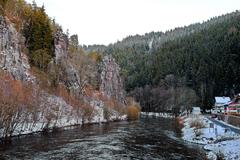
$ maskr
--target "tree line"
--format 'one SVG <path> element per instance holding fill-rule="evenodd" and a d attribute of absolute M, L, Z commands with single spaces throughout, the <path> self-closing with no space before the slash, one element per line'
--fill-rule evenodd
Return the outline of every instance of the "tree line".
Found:
<path fill-rule="evenodd" d="M 179 87 L 185 90 L 190 90 L 191 95 L 197 95 L 191 100 L 191 105 L 197 105 L 205 109 L 212 108 L 214 101 L 214 96 L 232 96 L 240 91 L 240 42 L 240 15 L 239 10 L 235 12 L 212 18 L 206 22 L 193 24 L 188 26 L 178 28 L 164 32 L 153 32 L 143 35 L 130 36 L 121 41 L 106 47 L 100 46 L 99 51 L 102 51 L 106 54 L 112 54 L 121 68 L 121 74 L 125 81 L 125 89 L 132 95 L 141 102 L 141 106 L 145 109 L 151 111 L 158 110 L 162 110 L 166 104 L 169 108 L 179 103 L 172 101 L 170 105 L 164 97 L 173 96 L 169 92 L 170 86 L 163 88 L 162 83 L 168 83 L 166 77 L 173 76 L 175 80 L 175 91 L 179 93 Z M 98 50 L 96 44 L 93 50 Z M 181 106 L 188 106 L 187 102 Z M 92 49 L 90 45 L 86 50 Z M 177 85 L 180 80 L 182 85 Z M 165 99 L 164 101 L 160 102 L 159 99 Z M 142 92 L 143 97 L 138 95 Z M 190 98 L 186 95 L 186 99 Z M 165 93 L 166 95 L 161 95 Z"/>

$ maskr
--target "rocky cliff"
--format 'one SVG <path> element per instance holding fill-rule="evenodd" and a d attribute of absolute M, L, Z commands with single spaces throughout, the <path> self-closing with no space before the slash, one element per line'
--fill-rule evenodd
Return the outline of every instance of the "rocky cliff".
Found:
<path fill-rule="evenodd" d="M 56 63 L 61 64 L 64 73 L 60 79 L 63 81 L 66 86 L 74 92 L 80 94 L 82 94 L 82 83 L 89 83 L 87 82 L 83 82 L 84 77 L 82 77 L 87 75 L 79 75 L 79 70 L 84 70 L 91 68 L 88 74 L 88 76 L 92 78 L 93 80 L 93 76 L 98 77 L 100 78 L 98 84 L 100 87 L 100 91 L 101 93 L 109 98 L 113 98 L 122 103 L 126 102 L 125 101 L 125 96 L 124 89 L 121 77 L 120 76 L 120 68 L 113 57 L 108 55 L 103 58 L 98 68 L 99 72 L 95 71 L 97 70 L 92 68 L 94 67 L 92 66 L 82 68 L 76 67 L 69 61 L 68 54 L 68 47 L 67 49 L 69 42 L 67 36 L 63 33 L 58 31 L 55 35 L 55 47 Z M 78 61 L 82 61 L 81 56 Z"/>
<path fill-rule="evenodd" d="M 58 63 L 62 60 L 66 60 L 68 55 L 68 49 L 69 41 L 67 35 L 66 35 L 59 30 L 55 33 L 54 38 L 55 54 L 55 59 L 56 63 Z"/>
<path fill-rule="evenodd" d="M 33 75 L 31 75 L 29 71 L 30 67 L 27 56 L 23 53 L 21 47 L 25 47 L 20 45 L 20 39 L 24 39 L 16 30 L 13 25 L 9 22 L 7 18 L 0 16 L 0 68 L 7 71 L 11 73 L 15 79 L 26 81 L 32 81 L 35 79 Z M 75 92 L 80 94 L 82 85 L 80 79 L 82 78 L 78 70 L 82 68 L 75 68 L 73 64 L 68 60 L 68 47 L 69 43 L 68 38 L 65 34 L 60 31 L 57 31 L 54 37 L 55 51 L 55 63 L 61 65 L 62 69 L 60 75 L 60 79 L 67 87 Z M 117 64 L 112 56 L 105 56 L 99 66 L 99 72 L 93 74 L 100 74 L 95 77 L 100 77 L 99 84 L 101 93 L 109 97 L 114 98 L 120 102 L 124 103 L 124 91 L 122 81 L 119 73 L 120 69 L 119 65 Z"/>
<path fill-rule="evenodd" d="M 76 94 L 80 94 L 81 92 L 80 90 L 81 86 L 80 82 L 79 78 L 80 79 L 77 69 L 75 68 L 74 67 L 69 60 L 69 56 L 68 58 L 69 52 L 68 54 L 69 41 L 67 35 L 62 32 L 60 30 L 55 33 L 54 38 L 55 56 L 55 63 L 60 66 L 61 66 L 60 81 L 64 83 L 66 87 Z"/>
<path fill-rule="evenodd" d="M 5 70 L 11 73 L 15 79 L 21 80 L 24 81 L 33 81 L 34 77 L 29 73 L 30 65 L 29 65 L 27 56 L 21 51 L 21 46 L 19 45 L 20 41 L 18 41 L 22 38 L 18 33 L 10 22 L 8 22 L 8 19 L 2 16 L 0 16 L 0 69 Z"/>
<path fill-rule="evenodd" d="M 125 94 L 121 77 L 120 76 L 120 69 L 119 65 L 115 62 L 115 59 L 111 56 L 109 55 L 104 57 L 100 66 L 100 86 L 100 90 L 102 93 L 103 94 L 109 97 L 112 97 L 119 101 L 123 103 L 125 103 Z"/>
<path fill-rule="evenodd" d="M 55 57 L 50 63 L 47 71 L 36 68 L 30 71 L 31 67 L 28 61 L 28 57 L 23 50 L 27 50 L 24 45 L 24 38 L 14 27 L 14 25 L 7 18 L 0 16 L 0 70 L 5 70 L 4 74 L 6 74 L 10 77 L 5 81 L 12 84 L 0 86 L 0 138 L 14 135 L 25 134 L 33 132 L 51 129 L 57 127 L 61 127 L 78 124 L 89 123 L 103 122 L 125 118 L 124 105 L 118 105 L 119 102 L 124 103 L 124 92 L 121 78 L 119 74 L 120 69 L 113 58 L 109 56 L 104 57 L 101 63 L 99 73 L 97 66 L 98 62 L 91 59 L 88 55 L 80 56 L 76 59 L 70 57 L 68 51 L 68 37 L 59 30 L 54 37 Z M 52 81 L 56 81 L 56 86 L 52 85 L 47 85 L 50 89 L 43 87 L 40 82 L 52 84 Z M 85 82 L 88 93 L 84 94 L 82 88 Z M 5 93 L 9 92 L 13 95 L 18 94 L 18 90 L 21 96 L 10 96 Z M 95 83 L 100 86 L 100 91 L 96 88 Z M 11 87 L 13 83 L 18 83 L 16 87 Z M 102 94 L 110 98 L 105 100 Z M 96 77 L 100 77 L 100 81 L 96 81 Z M 83 65 L 77 65 L 80 60 Z M 9 107 L 11 111 L 10 115 L 8 111 Z M 117 104 L 113 99 L 117 99 Z M 30 83 L 22 83 L 23 81 Z M 23 88 L 29 88 L 26 90 Z"/>

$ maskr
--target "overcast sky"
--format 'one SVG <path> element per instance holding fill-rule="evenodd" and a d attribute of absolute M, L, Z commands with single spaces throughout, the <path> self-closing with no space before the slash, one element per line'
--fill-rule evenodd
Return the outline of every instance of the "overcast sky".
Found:
<path fill-rule="evenodd" d="M 80 44 L 105 44 L 113 43 L 129 35 L 142 34 L 153 31 L 165 31 L 177 27 L 187 25 L 198 22 L 201 22 L 210 18 L 216 16 L 231 12 L 240 9 L 240 0 L 66 0 L 35 0 L 39 6 L 40 5 L 44 4 L 47 12 L 50 17 L 54 18 L 63 28 L 65 32 L 68 28 L 71 34 L 78 34 Z M 32 0 L 27 0 L 28 2 L 32 2 Z"/>

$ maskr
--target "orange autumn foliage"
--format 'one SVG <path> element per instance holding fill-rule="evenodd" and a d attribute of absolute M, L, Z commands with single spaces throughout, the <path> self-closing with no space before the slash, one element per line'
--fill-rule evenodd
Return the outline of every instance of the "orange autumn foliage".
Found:
<path fill-rule="evenodd" d="M 31 100 L 27 97 L 30 95 L 31 95 L 31 90 L 30 92 L 29 88 L 22 84 L 22 82 L 17 80 L 14 80 L 13 77 L 8 74 L 4 73 L 1 73 L 0 78 L 0 100 L 1 104 L 5 104 L 5 106 L 8 102 L 10 106 L 15 105 L 27 105 L 27 103 Z"/>
<path fill-rule="evenodd" d="M 139 104 L 135 102 L 133 98 L 129 97 L 127 99 L 128 103 L 127 101 L 128 104 L 127 109 L 127 114 L 128 120 L 135 120 L 139 119 L 140 114 L 141 110 L 141 108 Z"/>
<path fill-rule="evenodd" d="M 36 94 L 34 94 L 32 86 L 28 84 L 24 84 L 20 81 L 16 80 L 10 75 L 4 72 L 0 72 L 0 123 L 0 127 L 3 131 L 2 135 L 3 137 L 7 137 L 11 136 L 15 129 L 25 118 L 24 115 L 25 117 L 24 111 L 32 111 L 32 110 L 35 105 L 35 98 L 34 98 Z"/>

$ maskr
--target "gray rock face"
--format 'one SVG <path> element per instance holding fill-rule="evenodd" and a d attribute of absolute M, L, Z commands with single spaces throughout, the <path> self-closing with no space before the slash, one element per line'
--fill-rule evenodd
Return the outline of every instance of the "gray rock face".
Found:
<path fill-rule="evenodd" d="M 66 35 L 61 31 L 57 31 L 57 32 L 54 37 L 55 53 L 56 59 L 56 63 L 59 63 L 60 61 L 65 59 L 66 60 L 68 56 L 68 49 L 69 41 L 67 35 Z"/>
<path fill-rule="evenodd" d="M 60 31 L 58 31 L 55 35 L 55 48 L 56 62 L 57 64 L 61 64 L 63 70 L 63 74 L 61 76 L 60 81 L 64 82 L 65 85 L 73 92 L 77 94 L 81 94 L 84 92 L 82 87 L 84 82 L 85 83 L 89 83 L 80 81 L 85 78 L 84 77 L 79 77 L 84 75 L 79 75 L 79 69 L 88 69 L 86 68 L 75 68 L 68 60 L 68 46 L 69 42 L 67 36 Z M 95 79 L 98 75 L 100 78 L 100 92 L 104 94 L 105 96 L 109 97 L 114 98 L 120 102 L 124 103 L 125 99 L 125 95 L 123 87 L 123 85 L 119 72 L 120 72 L 120 68 L 119 66 L 111 56 L 105 56 L 99 68 L 100 70 L 100 77 L 98 73 L 94 73 Z M 90 71 L 89 72 L 88 70 L 89 74 L 88 76 L 93 73 L 94 69 Z"/>
<path fill-rule="evenodd" d="M 14 77 L 16 79 L 24 81 L 33 81 L 34 77 L 29 73 L 30 66 L 28 62 L 27 56 L 22 53 L 20 48 L 19 43 L 20 36 L 12 25 L 13 24 L 8 24 L 6 19 L 2 16 L 0 16 L 0 69 L 6 70 L 11 73 Z"/>
<path fill-rule="evenodd" d="M 125 101 L 125 95 L 122 80 L 120 76 L 120 69 L 119 65 L 115 62 L 115 59 L 111 56 L 105 56 L 103 59 L 103 61 L 100 68 L 101 72 L 100 78 L 101 77 L 100 91 L 106 96 L 110 98 L 111 96 L 120 102 L 124 103 Z"/>
<path fill-rule="evenodd" d="M 62 68 L 62 73 L 60 76 L 60 81 L 64 82 L 65 85 L 73 92 L 77 94 L 79 94 L 80 85 L 79 82 L 79 76 L 77 72 L 77 71 L 68 60 L 68 53 L 69 41 L 67 35 L 65 34 L 60 30 L 56 32 L 54 38 L 55 56 L 55 62 L 56 64 L 60 64 Z"/>
<path fill-rule="evenodd" d="M 69 63 L 65 69 L 65 85 L 72 91 L 73 91 L 78 94 L 81 94 L 80 87 L 80 82 L 78 73 L 76 69 L 70 64 Z"/>

